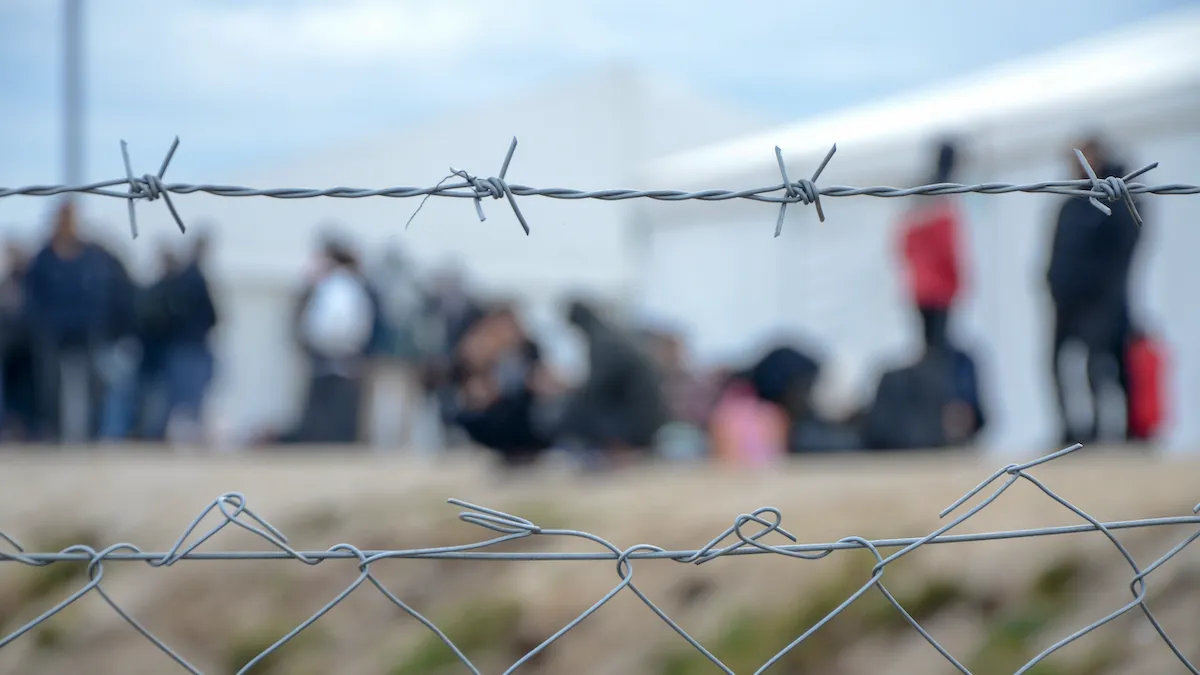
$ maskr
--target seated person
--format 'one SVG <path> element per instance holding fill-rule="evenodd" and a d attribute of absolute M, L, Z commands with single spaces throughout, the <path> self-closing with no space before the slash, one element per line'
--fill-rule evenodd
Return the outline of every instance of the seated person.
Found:
<path fill-rule="evenodd" d="M 512 308 L 505 305 L 493 308 L 467 332 L 459 346 L 454 378 L 456 392 L 451 416 L 473 442 L 497 452 L 507 465 L 522 465 L 535 461 L 551 444 L 551 438 L 535 421 L 540 396 L 553 390 L 553 379 L 542 362 L 539 347 L 526 333 Z"/>
<path fill-rule="evenodd" d="M 970 443 L 984 427 L 985 417 L 980 398 L 975 363 L 968 353 L 952 344 L 945 336 L 945 330 L 927 330 L 925 334 L 925 350 L 916 363 L 884 373 L 880 380 L 874 400 L 866 416 L 863 433 L 866 446 L 874 450 L 921 450 L 964 445 Z"/>
<path fill-rule="evenodd" d="M 604 321 L 592 307 L 581 301 L 574 301 L 568 306 L 567 321 L 582 333 L 588 349 L 588 373 L 586 381 L 571 395 L 558 425 L 558 438 L 599 460 L 629 459 L 636 454 L 648 453 L 654 448 L 657 435 L 670 420 L 670 412 L 655 364 L 634 336 Z"/>

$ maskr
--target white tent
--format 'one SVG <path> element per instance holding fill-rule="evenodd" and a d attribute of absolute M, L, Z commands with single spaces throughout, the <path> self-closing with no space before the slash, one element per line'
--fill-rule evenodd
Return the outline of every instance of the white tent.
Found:
<path fill-rule="evenodd" d="M 1131 166 L 1158 160 L 1160 167 L 1139 180 L 1151 183 L 1199 183 L 1200 175 L 1200 9 L 1193 7 L 1117 32 L 930 88 L 743 138 L 670 156 L 649 164 L 642 181 L 655 187 L 737 189 L 781 183 L 772 147 L 781 146 L 792 177 L 809 176 L 835 141 L 839 150 L 818 182 L 822 185 L 910 185 L 922 182 L 932 141 L 949 132 L 967 141 L 962 182 L 1031 182 L 1075 177 L 1068 152 L 1075 135 L 1096 128 L 1116 140 Z M 676 322 L 689 331 L 699 358 L 710 361 L 744 358 L 779 333 L 799 333 L 825 346 L 843 366 L 856 396 L 869 395 L 881 366 L 916 347 L 915 323 L 899 287 L 892 227 L 904 200 L 857 197 L 823 199 L 827 222 L 819 224 L 812 206 L 791 205 L 782 237 L 772 239 L 777 206 L 747 201 L 646 204 L 640 216 L 649 228 L 638 296 L 644 313 Z M 1044 195 L 968 195 L 961 199 L 969 217 L 970 287 L 955 331 L 978 351 L 992 417 L 988 441 L 994 448 L 1024 453 L 1045 449 L 1054 439 L 1054 409 L 1049 372 L 1049 308 L 1042 281 L 1050 227 L 1061 198 Z M 1195 447 L 1200 436 L 1200 318 L 1192 297 L 1200 284 L 1200 267 L 1193 262 L 1200 247 L 1200 197 L 1148 197 L 1147 221 L 1133 298 L 1142 317 L 1166 339 L 1172 352 L 1170 401 L 1174 412 L 1165 441 L 1171 447 Z"/>
<path fill-rule="evenodd" d="M 424 270 L 454 257 L 480 289 L 529 300 L 535 315 L 543 315 L 563 293 L 582 289 L 616 300 L 628 290 L 631 274 L 627 228 L 630 202 L 564 201 L 538 197 L 517 198 L 533 232 L 526 237 L 505 201 L 483 201 L 487 221 L 480 223 L 470 199 L 430 198 L 407 231 L 404 223 L 417 208 L 420 199 L 311 199 L 227 198 L 199 195 L 174 198 L 179 208 L 192 222 L 211 221 L 215 239 L 213 279 L 221 286 L 219 299 L 226 318 L 219 340 L 219 379 L 214 412 L 237 431 L 285 423 L 296 409 L 304 375 L 288 334 L 288 311 L 310 257 L 316 233 L 329 222 L 355 238 L 368 258 L 390 244 L 400 246 Z M 512 136 L 520 141 L 506 179 L 511 183 L 543 187 L 606 188 L 622 184 L 648 159 L 760 127 L 765 121 L 753 113 L 707 97 L 664 79 L 617 68 L 578 77 L 570 82 L 520 98 L 442 116 L 383 137 L 362 139 L 320 153 L 306 149 L 292 161 L 210 181 L 259 187 L 352 187 L 429 186 L 440 182 L 452 166 L 484 178 L 497 174 Z M 143 232 L 170 232 L 174 227 L 164 207 L 138 209 Z M 123 229 L 124 205 L 115 199 L 96 203 L 95 219 Z M 142 262 L 155 256 L 154 245 L 126 247 Z M 562 358 L 570 360 L 569 340 L 555 343 Z"/>

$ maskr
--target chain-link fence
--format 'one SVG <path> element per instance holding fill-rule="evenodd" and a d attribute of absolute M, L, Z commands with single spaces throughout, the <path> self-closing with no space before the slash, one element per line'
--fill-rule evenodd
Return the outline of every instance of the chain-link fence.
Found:
<path fill-rule="evenodd" d="M 200 561 L 293 560 L 311 566 L 334 560 L 353 562 L 359 570 L 358 577 L 327 604 L 240 667 L 244 674 L 310 626 L 361 587 L 368 584 L 435 635 L 472 674 L 481 672 L 444 631 L 387 588 L 372 572 L 372 564 L 388 559 L 451 559 L 476 561 L 481 565 L 497 561 L 561 561 L 606 560 L 613 561 L 618 582 L 602 598 L 512 664 L 504 673 L 510 673 L 529 662 L 619 594 L 632 594 L 706 660 L 725 673 L 734 672 L 641 591 L 633 579 L 635 560 L 662 559 L 698 566 L 725 556 L 776 555 L 813 561 L 846 550 L 868 550 L 876 561 L 867 579 L 843 601 L 758 668 L 760 674 L 807 640 L 820 640 L 820 629 L 868 593 L 879 593 L 897 614 L 956 670 L 967 675 L 972 672 L 908 611 L 884 584 L 885 570 L 895 561 L 924 546 L 1100 532 L 1129 565 L 1130 600 L 1099 619 L 1057 640 L 1015 672 L 1028 673 L 1054 652 L 1128 613 L 1140 612 L 1161 639 L 1160 649 L 1169 649 L 1188 672 L 1200 673 L 1152 612 L 1147 600 L 1149 577 L 1200 537 L 1200 528 L 1149 564 L 1139 564 L 1115 533 L 1121 530 L 1200 524 L 1200 516 L 1190 515 L 1111 522 L 1101 522 L 1033 476 L 1031 469 L 1081 449 L 1078 444 L 1034 461 L 1004 466 L 941 512 L 942 519 L 962 511 L 942 526 L 920 538 L 870 540 L 850 535 L 833 542 L 803 544 L 782 526 L 782 513 L 769 505 L 737 517 L 729 528 L 695 550 L 670 550 L 647 543 L 623 548 L 596 534 L 578 530 L 542 527 L 520 516 L 453 499 L 449 502 L 464 509 L 459 519 L 495 533 L 491 538 L 465 545 L 397 550 L 363 550 L 348 543 L 320 551 L 295 550 L 281 531 L 249 507 L 246 497 L 238 493 L 223 494 L 202 510 L 167 551 L 145 551 L 130 543 L 118 543 L 99 549 L 82 544 L 47 552 L 26 551 L 13 536 L 0 535 L 14 550 L 0 555 L 0 561 L 41 568 L 69 562 L 87 562 L 88 583 L 61 601 L 0 639 L 2 649 L 87 595 L 97 595 L 126 622 L 189 673 L 202 672 L 113 599 L 102 586 L 106 570 L 111 564 L 140 562 L 156 568 Z M 953 530 L 997 501 L 1006 491 L 1023 479 L 1054 503 L 1084 522 L 1078 525 L 954 535 Z M 597 545 L 596 552 L 489 551 L 509 541 L 530 538 L 578 538 Z M 200 547 L 231 526 L 253 533 L 269 545 L 266 549 L 204 552 Z M 201 523 L 215 514 L 221 522 L 205 530 Z M 991 487 L 991 493 L 963 511 L 967 504 Z"/>

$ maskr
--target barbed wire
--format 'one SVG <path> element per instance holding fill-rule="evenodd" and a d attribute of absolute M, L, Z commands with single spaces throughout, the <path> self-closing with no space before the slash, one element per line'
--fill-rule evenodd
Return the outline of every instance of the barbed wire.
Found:
<path fill-rule="evenodd" d="M 147 629 L 102 589 L 106 562 L 142 561 L 156 568 L 194 560 L 252 560 L 293 559 L 311 566 L 332 559 L 356 559 L 360 575 L 330 602 L 242 666 L 238 673 L 245 673 L 367 583 L 436 636 L 474 674 L 481 672 L 450 638 L 430 620 L 399 598 L 372 574 L 371 564 L 387 559 L 525 560 L 532 561 L 613 560 L 619 582 L 595 603 L 520 658 L 505 671 L 506 675 L 528 662 L 623 591 L 632 593 L 688 644 L 727 675 L 735 673 L 646 596 L 633 582 L 633 560 L 662 558 L 696 566 L 726 556 L 771 554 L 817 561 L 839 550 L 868 550 L 877 561 L 861 587 L 757 669 L 756 675 L 765 671 L 874 588 L 929 645 L 964 675 L 972 673 L 926 630 L 882 583 L 884 569 L 924 545 L 1015 539 L 1100 531 L 1131 567 L 1131 601 L 1055 642 L 1017 670 L 1016 675 L 1026 673 L 1059 649 L 1130 612 L 1140 610 L 1166 646 L 1189 672 L 1200 675 L 1200 671 L 1180 650 L 1147 605 L 1147 578 L 1200 537 L 1200 528 L 1143 568 L 1114 534 L 1114 530 L 1200 523 L 1198 515 L 1103 523 L 1058 494 L 1028 471 L 1082 449 L 1078 443 L 1036 460 L 999 469 L 940 513 L 944 519 L 994 484 L 1001 483 L 987 497 L 927 535 L 917 538 L 871 540 L 851 535 L 829 543 L 802 544 L 782 526 L 782 513 L 769 505 L 738 516 L 733 524 L 697 550 L 672 551 L 649 543 L 622 548 L 595 534 L 579 530 L 542 527 L 519 516 L 452 498 L 448 502 L 465 509 L 458 518 L 498 535 L 466 545 L 394 550 L 363 550 L 344 542 L 324 551 L 302 551 L 292 548 L 281 531 L 251 509 L 241 493 L 222 494 L 195 517 L 167 552 L 147 552 L 130 543 L 118 543 L 99 550 L 81 544 L 50 552 L 27 552 L 15 538 L 0 531 L 0 535 L 15 551 L 0 554 L 0 561 L 40 567 L 72 561 L 87 562 L 87 584 L 0 640 L 2 649 L 88 594 L 97 594 L 126 622 L 189 673 L 203 675 L 199 669 Z M 1029 482 L 1048 498 L 1087 523 L 1081 525 L 953 535 L 948 533 L 998 500 L 1004 492 L 1021 480 Z M 533 536 L 582 539 L 598 545 L 603 551 L 587 553 L 552 551 L 490 552 L 483 549 Z M 267 550 L 203 552 L 196 550 L 231 525 L 256 535 L 272 547 Z M 199 528 L 203 520 L 217 512 L 223 521 L 207 530 Z M 762 540 L 769 535 L 781 536 L 792 544 L 768 544 Z M 885 557 L 880 549 L 900 549 Z M 1191 511 L 1200 515 L 1200 504 Z"/>
<path fill-rule="evenodd" d="M 663 201 L 722 201 L 743 199 L 780 205 L 774 236 L 780 236 L 788 204 L 814 205 L 820 222 L 826 221 L 820 198 L 864 196 L 893 198 L 973 193 L 993 195 L 1012 193 L 1044 193 L 1088 198 L 1091 204 L 1108 216 L 1112 210 L 1105 204 L 1121 200 L 1139 226 L 1143 224 L 1133 196 L 1141 194 L 1168 195 L 1200 195 L 1200 186 L 1185 184 L 1148 185 L 1130 182 L 1158 166 L 1157 161 L 1122 176 L 1099 177 L 1079 149 L 1074 152 L 1088 178 L 1020 184 L 998 183 L 934 183 L 905 188 L 885 186 L 816 186 L 816 182 L 838 150 L 834 143 L 810 178 L 791 181 L 780 147 L 774 148 L 782 183 L 739 190 L 712 189 L 696 191 L 672 190 L 537 188 L 508 182 L 506 176 L 517 146 L 517 138 L 512 139 L 497 176 L 485 178 L 451 167 L 447 177 L 432 187 L 347 188 L 258 188 L 212 184 L 164 183 L 164 176 L 180 142 L 176 136 L 156 174 L 134 175 L 126 142 L 120 141 L 125 177 L 80 185 L 35 185 L 12 188 L 0 187 L 0 197 L 90 194 L 127 200 L 131 236 L 138 237 L 135 203 L 140 200 L 153 201 L 162 198 L 181 233 L 187 230 L 169 195 L 203 193 L 227 197 L 266 197 L 280 199 L 304 199 L 322 197 L 353 199 L 373 197 L 404 198 L 422 197 L 421 204 L 409 219 L 409 224 L 430 196 L 473 199 L 479 221 L 487 220 L 481 202 L 486 198 L 506 200 L 526 235 L 532 231 L 517 203 L 517 196 L 537 196 L 568 200 L 591 199 L 605 201 L 644 199 Z"/>

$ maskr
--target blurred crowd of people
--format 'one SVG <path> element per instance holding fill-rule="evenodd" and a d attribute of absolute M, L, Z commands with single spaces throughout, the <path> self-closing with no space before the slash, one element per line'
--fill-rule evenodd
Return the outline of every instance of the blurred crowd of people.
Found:
<path fill-rule="evenodd" d="M 191 239 L 192 247 L 184 256 L 163 252 L 156 282 L 146 285 L 137 284 L 118 255 L 80 235 L 75 205 L 67 200 L 57 210 L 52 230 L 45 244 L 31 254 L 13 243 L 6 246 L 6 277 L 0 287 L 0 355 L 3 365 L 0 432 L 6 441 L 71 443 L 138 438 L 162 440 L 170 433 L 177 438 L 200 438 L 202 405 L 215 371 L 209 336 L 218 320 L 202 265 L 209 242 L 202 234 Z"/>
<path fill-rule="evenodd" d="M 570 383 L 549 364 L 516 303 L 474 298 L 459 274 L 447 269 L 425 284 L 398 250 L 366 266 L 350 242 L 328 235 L 293 312 L 292 332 L 309 365 L 307 393 L 293 427 L 258 438 L 258 443 L 360 443 L 387 426 L 398 444 L 411 444 L 418 417 L 434 408 L 446 438 L 465 438 L 514 465 L 527 464 L 557 450 L 599 466 L 650 456 L 758 464 L 792 453 L 943 448 L 970 445 L 988 423 L 974 356 L 948 330 L 964 285 L 963 214 L 951 195 L 914 198 L 903 215 L 897 249 L 914 313 L 922 325 L 923 348 L 916 360 L 882 372 L 873 397 L 860 409 L 833 416 L 816 404 L 815 393 L 827 364 L 806 346 L 779 343 L 751 363 L 704 371 L 691 364 L 683 334 L 629 325 L 583 297 L 565 303 L 563 318 L 583 338 L 588 354 L 585 379 Z M 63 203 L 46 244 L 31 255 L 9 246 L 6 279 L 0 287 L 0 354 L 3 360 L 3 439 L 10 441 L 80 442 L 129 439 L 203 441 L 203 404 L 216 370 L 209 337 L 220 321 L 204 271 L 208 239 L 197 235 L 186 255 L 163 254 L 155 282 L 136 284 L 116 255 L 79 236 L 73 205 Z M 1067 197 L 1058 213 L 1046 278 L 1055 309 L 1053 370 L 1066 441 L 1119 440 L 1103 428 L 1102 402 L 1111 389 L 1122 393 L 1128 413 L 1120 440 L 1149 437 L 1155 429 L 1154 342 L 1134 325 L 1128 297 L 1129 274 L 1140 232 L 1124 207 L 1103 215 L 1083 197 Z M 1087 349 L 1087 393 L 1076 392 L 1060 373 L 1059 354 L 1073 341 Z M 935 183 L 955 181 L 956 145 L 946 141 L 931 158 L 929 179 Z M 1102 177 L 1124 172 L 1100 139 L 1090 139 L 1083 150 Z M 1094 414 L 1083 426 L 1072 421 L 1068 403 L 1081 394 L 1092 402 Z"/>

